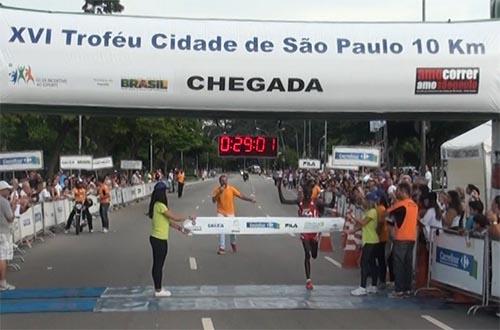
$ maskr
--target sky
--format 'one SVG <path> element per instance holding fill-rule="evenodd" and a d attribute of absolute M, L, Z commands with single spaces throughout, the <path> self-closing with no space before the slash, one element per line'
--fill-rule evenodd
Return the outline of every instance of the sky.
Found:
<path fill-rule="evenodd" d="M 418 21 L 422 19 L 422 0 L 249 0 L 245 1 L 241 0 L 122 0 L 121 2 L 125 7 L 123 14 L 129 15 L 210 18 L 267 19 L 278 20 L 335 21 Z M 466 20 L 485 19 L 489 18 L 489 12 L 490 0 L 426 0 L 426 17 L 428 21 Z M 84 0 L 1 0 L 2 4 L 16 7 L 62 11 L 80 12 Z"/>

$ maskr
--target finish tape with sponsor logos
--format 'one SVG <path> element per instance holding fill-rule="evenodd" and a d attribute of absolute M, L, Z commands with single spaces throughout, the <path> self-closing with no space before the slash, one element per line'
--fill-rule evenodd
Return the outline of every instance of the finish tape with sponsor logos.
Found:
<path fill-rule="evenodd" d="M 332 218 L 315 218 L 293 217 L 197 217 L 194 226 L 190 220 L 184 221 L 184 228 L 197 235 L 226 234 L 242 234 L 246 235 L 275 234 L 306 233 L 327 232 L 339 232 L 343 230 L 345 219 L 340 217 Z"/>

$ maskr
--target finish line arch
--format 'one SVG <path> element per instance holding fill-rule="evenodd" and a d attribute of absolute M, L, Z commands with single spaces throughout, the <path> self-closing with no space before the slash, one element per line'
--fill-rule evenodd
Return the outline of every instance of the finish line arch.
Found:
<path fill-rule="evenodd" d="M 500 118 L 500 36 L 494 32 L 500 30 L 500 20 L 448 23 L 341 23 L 165 18 L 123 16 L 100 16 L 25 10 L 1 6 L 0 11 L 0 104 L 2 112 L 56 112 L 116 115 L 166 115 L 218 117 L 333 117 L 351 119 L 429 119 Z"/>

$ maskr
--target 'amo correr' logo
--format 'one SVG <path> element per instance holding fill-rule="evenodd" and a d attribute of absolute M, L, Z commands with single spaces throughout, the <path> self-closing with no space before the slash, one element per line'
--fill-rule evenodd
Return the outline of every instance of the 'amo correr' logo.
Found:
<path fill-rule="evenodd" d="M 35 80 L 31 66 L 21 65 L 20 65 L 16 67 L 18 68 L 13 68 L 9 73 L 10 82 L 15 85 L 20 83 L 22 81 L 27 84 L 31 82 L 35 85 Z M 10 67 L 14 67 L 11 64 Z"/>

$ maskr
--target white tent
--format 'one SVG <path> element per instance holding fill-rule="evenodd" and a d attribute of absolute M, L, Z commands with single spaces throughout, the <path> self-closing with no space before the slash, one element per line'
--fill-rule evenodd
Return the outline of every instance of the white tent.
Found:
<path fill-rule="evenodd" d="M 465 188 L 467 184 L 473 184 L 479 187 L 483 201 L 488 205 L 490 200 L 491 180 L 491 160 L 492 138 L 492 122 L 489 121 L 457 137 L 446 142 L 441 145 L 441 160 L 447 162 L 447 169 L 448 189 L 453 189 L 456 187 L 461 187 Z"/>

